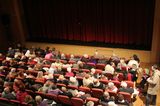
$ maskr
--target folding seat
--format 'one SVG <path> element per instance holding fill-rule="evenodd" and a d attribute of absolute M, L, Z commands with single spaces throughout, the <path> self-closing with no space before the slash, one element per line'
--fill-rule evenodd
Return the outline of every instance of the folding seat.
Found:
<path fill-rule="evenodd" d="M 125 97 L 123 98 L 129 102 L 131 102 L 131 94 L 129 93 L 124 92 L 120 92 L 117 94 L 121 94 Z"/>
<path fill-rule="evenodd" d="M 84 72 L 89 73 L 91 71 L 88 69 L 80 69 Z"/>
<path fill-rule="evenodd" d="M 99 103 L 99 99 L 97 98 L 91 97 L 87 97 L 86 99 L 86 103 L 89 101 L 93 101 L 94 102 L 94 106 L 97 106 Z"/>
<path fill-rule="evenodd" d="M 77 62 L 75 61 L 71 60 L 67 62 L 70 64 L 75 64 Z"/>
<path fill-rule="evenodd" d="M 128 81 L 132 81 L 132 74 L 130 73 L 127 74 L 127 79 Z"/>
<path fill-rule="evenodd" d="M 78 91 L 78 87 L 73 85 L 68 85 L 67 88 L 69 89 L 73 89 L 73 90 L 77 89 Z"/>
<path fill-rule="evenodd" d="M 111 80 L 111 82 L 113 82 L 116 87 L 119 88 L 120 88 L 120 84 L 121 84 L 119 81 L 115 80 Z"/>
<path fill-rule="evenodd" d="M 117 98 L 117 93 L 112 91 L 108 91 L 108 92 L 110 96 L 115 96 L 113 97 Z"/>
<path fill-rule="evenodd" d="M 44 66 L 43 64 L 43 67 L 50 68 L 51 65 L 49 65 L 45 64 Z"/>
<path fill-rule="evenodd" d="M 72 68 L 72 70 L 71 68 L 72 72 L 79 72 L 78 68 Z"/>
<path fill-rule="evenodd" d="M 90 93 L 91 91 L 89 87 L 80 86 L 79 89 L 81 91 L 85 92 L 86 93 Z"/>
<path fill-rule="evenodd" d="M 101 63 L 97 63 L 96 65 L 96 69 L 99 69 L 104 70 L 106 65 Z"/>
<path fill-rule="evenodd" d="M 46 95 L 45 93 L 45 97 L 48 99 L 56 101 L 54 102 L 59 102 L 58 97 L 58 95 L 52 94 L 47 93 Z"/>
<path fill-rule="evenodd" d="M 95 63 L 87 62 L 86 64 L 94 68 L 96 67 Z"/>
<path fill-rule="evenodd" d="M 108 84 L 109 80 L 100 79 L 99 82 L 100 82 L 106 85 Z"/>
<path fill-rule="evenodd" d="M 127 71 L 128 70 L 126 66 L 122 66 L 121 69 L 123 71 Z"/>
<path fill-rule="evenodd" d="M 36 91 L 36 93 L 35 91 L 36 95 L 39 95 L 43 98 L 45 98 L 45 93 Z"/>
<path fill-rule="evenodd" d="M 109 79 L 107 80 L 112 80 L 113 79 L 113 75 L 110 73 L 105 73 L 104 75 Z"/>
<path fill-rule="evenodd" d="M 96 88 L 92 88 L 91 91 L 92 96 L 98 98 L 102 96 L 103 94 L 103 90 L 101 89 Z"/>
<path fill-rule="evenodd" d="M 61 74 L 53 74 L 54 77 L 58 78 Z"/>
<path fill-rule="evenodd" d="M 134 88 L 134 82 L 132 81 L 124 81 L 126 82 L 128 87 Z"/>
<path fill-rule="evenodd" d="M 102 70 L 100 69 L 96 69 L 95 74 L 102 74 Z"/>
<path fill-rule="evenodd" d="M 118 73 L 118 79 L 120 82 L 124 80 L 125 78 L 123 74 L 124 73 Z"/>
<path fill-rule="evenodd" d="M 69 97 L 64 95 L 58 95 L 58 97 L 59 101 L 65 105 L 72 105 L 72 103 Z"/>
<path fill-rule="evenodd" d="M 84 103 L 83 99 L 79 98 L 72 97 L 71 100 L 73 106 L 83 106 L 84 104 Z"/>
<path fill-rule="evenodd" d="M 65 84 L 57 83 L 56 84 L 58 88 L 65 87 L 67 86 Z"/>

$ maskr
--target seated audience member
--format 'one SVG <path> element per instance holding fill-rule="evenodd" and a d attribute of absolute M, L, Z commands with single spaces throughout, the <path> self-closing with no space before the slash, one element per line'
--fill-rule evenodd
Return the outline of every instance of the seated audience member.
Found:
<path fill-rule="evenodd" d="M 121 94 L 119 94 L 117 99 L 116 104 L 122 105 L 129 106 L 129 102 L 125 100 L 123 95 Z"/>
<path fill-rule="evenodd" d="M 86 106 L 94 106 L 94 102 L 92 101 L 88 101 L 86 104 Z"/>
<path fill-rule="evenodd" d="M 33 96 L 27 95 L 25 98 L 25 103 L 27 103 L 27 105 L 32 106 L 36 106 L 36 104 L 33 98 L 31 97 Z"/>
<path fill-rule="evenodd" d="M 53 94 L 57 95 L 63 92 L 58 88 L 57 87 L 57 86 L 53 84 L 51 88 L 51 89 L 48 90 L 48 94 Z"/>
<path fill-rule="evenodd" d="M 23 70 L 20 70 L 18 73 L 17 79 L 18 78 L 24 79 L 25 77 Z"/>
<path fill-rule="evenodd" d="M 113 80 L 115 80 L 119 81 L 119 77 L 118 79 L 119 75 L 117 72 L 114 72 L 113 76 Z"/>
<path fill-rule="evenodd" d="M 117 103 L 116 105 L 114 101 L 109 101 L 107 106 L 118 106 Z"/>
<path fill-rule="evenodd" d="M 134 89 L 132 88 L 127 87 L 127 83 L 123 81 L 121 83 L 121 88 L 119 88 L 119 91 L 122 92 L 126 92 L 131 94 L 134 93 Z"/>
<path fill-rule="evenodd" d="M 108 105 L 107 104 L 110 100 L 110 96 L 108 92 L 106 92 L 108 91 L 104 92 L 103 96 L 100 97 L 100 104 L 102 104 L 104 106 Z"/>
<path fill-rule="evenodd" d="M 53 57 L 53 56 L 52 52 L 50 52 L 45 55 L 45 59 L 52 59 Z"/>
<path fill-rule="evenodd" d="M 60 95 L 64 95 L 69 97 L 69 98 L 73 97 L 72 93 L 65 87 L 62 87 L 61 90 L 63 92 L 60 92 Z"/>
<path fill-rule="evenodd" d="M 90 87 L 91 85 L 92 83 L 93 85 L 93 78 L 89 76 L 91 75 L 88 74 L 87 73 L 83 79 L 83 86 L 85 86 Z"/>
<path fill-rule="evenodd" d="M 74 76 L 74 74 L 71 69 L 71 67 L 68 67 L 67 70 L 66 74 L 65 75 L 65 76 L 72 77 Z"/>
<path fill-rule="evenodd" d="M 61 83 L 67 85 L 68 85 L 68 80 L 63 76 L 65 75 L 60 75 L 57 80 L 57 83 Z"/>
<path fill-rule="evenodd" d="M 138 69 L 136 65 L 137 64 L 133 64 L 130 70 L 129 69 L 129 73 L 133 74 L 132 75 L 132 81 L 137 81 L 138 75 L 137 69 Z"/>
<path fill-rule="evenodd" d="M 28 95 L 26 91 L 25 92 L 25 88 L 24 83 L 23 85 L 19 85 L 19 89 L 16 93 L 16 97 L 18 101 L 19 100 L 21 102 L 25 102 L 25 97 Z"/>
<path fill-rule="evenodd" d="M 95 78 L 99 78 L 100 77 L 99 73 L 96 73 L 96 69 L 92 68 L 90 74 L 92 76 Z"/>
<path fill-rule="evenodd" d="M 47 100 L 44 99 L 44 101 L 41 96 L 40 97 L 39 95 L 35 97 L 36 106 L 48 106 Z"/>
<path fill-rule="evenodd" d="M 76 59 L 75 59 L 73 54 L 71 54 L 70 57 L 69 61 L 76 61 Z"/>
<path fill-rule="evenodd" d="M 104 89 L 104 85 L 100 82 L 99 81 L 98 79 L 94 79 L 92 84 L 91 85 L 92 88 Z"/>
<path fill-rule="evenodd" d="M 49 74 L 54 74 L 57 70 L 57 66 L 56 68 L 55 64 L 51 64 L 51 65 L 48 71 Z"/>
<path fill-rule="evenodd" d="M 84 54 L 81 59 L 81 61 L 86 63 L 89 62 L 89 58 L 88 54 Z"/>
<path fill-rule="evenodd" d="M 40 88 L 39 91 L 45 93 L 47 93 L 50 88 L 51 90 L 51 88 L 53 84 L 49 79 L 48 81 L 46 81 L 44 85 L 42 85 L 44 86 Z"/>
<path fill-rule="evenodd" d="M 114 70 L 115 71 L 113 66 L 112 66 L 109 64 L 108 63 L 105 67 L 105 71 L 104 69 L 103 74 L 108 73 L 114 74 Z"/>
<path fill-rule="evenodd" d="M 61 59 L 64 60 L 66 60 L 66 57 L 64 53 L 61 54 Z"/>
<path fill-rule="evenodd" d="M 16 99 L 16 95 L 15 97 L 14 93 L 11 92 L 11 88 L 9 87 L 4 88 L 4 91 L 2 92 L 2 96 L 0 97 L 6 98 L 10 100 L 11 98 L 11 100 L 15 100 Z"/>
<path fill-rule="evenodd" d="M 69 85 L 77 86 L 77 88 L 79 84 L 76 78 L 74 77 L 70 77 L 69 80 Z"/>
<path fill-rule="evenodd" d="M 46 79 L 44 78 L 43 73 L 42 71 L 39 71 L 36 78 L 36 81 L 45 82 Z"/>
<path fill-rule="evenodd" d="M 118 88 L 113 84 L 115 83 L 109 82 L 107 87 L 106 87 L 105 91 L 111 91 L 116 93 L 118 90 Z"/>
<path fill-rule="evenodd" d="M 133 65 L 134 63 L 136 66 L 136 68 L 139 68 L 139 64 L 136 60 L 135 61 L 132 57 L 130 61 L 129 59 L 128 66 L 130 69 Z"/>

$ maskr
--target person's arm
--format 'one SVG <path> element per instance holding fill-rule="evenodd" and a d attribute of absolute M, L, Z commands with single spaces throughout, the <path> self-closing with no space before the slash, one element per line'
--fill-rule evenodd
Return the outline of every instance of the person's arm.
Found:
<path fill-rule="evenodd" d="M 156 85 L 157 84 L 159 79 L 159 75 L 156 73 L 155 74 L 152 79 L 150 76 L 147 80 L 148 83 L 151 84 Z"/>

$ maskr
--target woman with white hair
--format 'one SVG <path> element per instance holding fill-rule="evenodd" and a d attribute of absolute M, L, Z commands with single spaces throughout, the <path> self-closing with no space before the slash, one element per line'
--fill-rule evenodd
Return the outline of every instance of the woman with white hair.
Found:
<path fill-rule="evenodd" d="M 79 84 L 76 78 L 74 77 L 70 77 L 69 80 L 69 85 L 78 86 L 79 86 Z"/>
<path fill-rule="evenodd" d="M 65 76 L 72 77 L 74 76 L 74 72 L 73 74 L 71 67 L 69 67 L 68 66 L 67 71 L 65 75 Z"/>
<path fill-rule="evenodd" d="M 114 84 L 113 82 L 109 82 L 107 87 L 106 87 L 105 91 L 111 91 L 116 93 L 118 90 L 118 89 Z"/>
<path fill-rule="evenodd" d="M 121 88 L 119 88 L 119 91 L 122 92 L 126 92 L 131 94 L 135 91 L 133 90 L 135 89 L 127 87 L 127 83 L 123 81 L 121 83 Z"/>

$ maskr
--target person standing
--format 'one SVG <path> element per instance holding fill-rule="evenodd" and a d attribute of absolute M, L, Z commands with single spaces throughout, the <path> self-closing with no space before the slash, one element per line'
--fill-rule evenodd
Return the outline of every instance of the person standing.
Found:
<path fill-rule="evenodd" d="M 152 105 L 156 106 L 156 104 L 157 94 L 159 89 L 160 75 L 160 71 L 158 70 L 158 66 L 157 65 L 153 65 L 152 67 L 152 71 L 153 71 L 151 76 L 147 79 L 148 84 L 148 88 L 146 98 L 146 106 L 147 106 L 151 105 L 149 104 L 152 103 Z"/>

